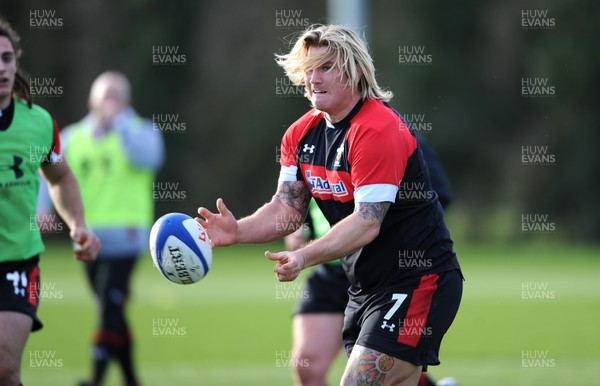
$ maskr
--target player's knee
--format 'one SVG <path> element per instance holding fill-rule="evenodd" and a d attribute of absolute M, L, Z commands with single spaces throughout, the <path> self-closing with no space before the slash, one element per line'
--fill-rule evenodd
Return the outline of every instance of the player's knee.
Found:
<path fill-rule="evenodd" d="M 323 356 L 323 348 L 319 348 L 318 346 L 309 344 L 302 344 L 298 345 L 294 345 L 293 354 L 296 359 L 300 361 L 311 362 L 319 362 L 321 357 Z"/>
<path fill-rule="evenodd" d="M 309 366 L 294 366 L 294 370 L 296 377 L 297 381 L 297 385 L 302 386 L 326 386 L 326 372 L 322 371 L 322 369 L 317 369 L 313 367 Z"/>
<path fill-rule="evenodd" d="M 294 353 L 293 370 L 298 381 L 297 384 L 304 386 L 324 386 L 326 383 L 326 375 L 329 365 L 320 353 L 316 350 L 306 350 L 302 351 L 300 350 Z"/>

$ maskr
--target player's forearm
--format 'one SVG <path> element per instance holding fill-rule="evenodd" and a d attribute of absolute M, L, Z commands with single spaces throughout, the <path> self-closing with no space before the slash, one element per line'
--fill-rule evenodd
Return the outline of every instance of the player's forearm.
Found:
<path fill-rule="evenodd" d="M 84 219 L 82 201 L 78 184 L 75 176 L 71 173 L 66 173 L 59 181 L 49 184 L 49 192 L 57 212 L 65 222 L 70 229 L 74 229 L 78 227 L 85 227 L 85 223 Z"/>
<path fill-rule="evenodd" d="M 304 268 L 331 261 L 350 254 L 370 243 L 379 234 L 380 224 L 378 221 L 370 220 L 364 220 L 354 213 L 331 228 L 327 234 L 302 248 L 298 250 L 305 258 L 305 264 Z"/>
<path fill-rule="evenodd" d="M 303 223 L 305 215 L 298 212 L 293 208 L 285 204 L 275 196 L 272 201 L 260 208 L 253 214 L 247 217 L 238 220 L 237 239 L 237 243 L 266 243 L 275 240 L 280 239 L 293 232 Z"/>
<path fill-rule="evenodd" d="M 272 200 L 259 209 L 252 215 L 237 222 L 237 243 L 264 243 L 282 238 L 296 230 L 303 222 L 306 216 L 310 199 L 310 193 L 303 181 L 284 181 L 279 183 L 277 191 Z"/>

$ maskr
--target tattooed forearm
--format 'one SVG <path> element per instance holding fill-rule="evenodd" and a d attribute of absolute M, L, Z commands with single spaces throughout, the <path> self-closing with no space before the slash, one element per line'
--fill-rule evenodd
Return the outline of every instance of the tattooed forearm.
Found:
<path fill-rule="evenodd" d="M 358 203 L 357 206 L 358 206 L 356 210 L 363 219 L 368 220 L 377 220 L 380 222 L 382 221 L 390 206 L 391 202 L 378 202 L 374 203 Z"/>
<path fill-rule="evenodd" d="M 309 191 L 303 181 L 296 181 L 294 182 L 283 182 L 279 185 L 276 197 L 288 205 L 295 209 L 304 216 L 307 211 L 311 196 Z"/>

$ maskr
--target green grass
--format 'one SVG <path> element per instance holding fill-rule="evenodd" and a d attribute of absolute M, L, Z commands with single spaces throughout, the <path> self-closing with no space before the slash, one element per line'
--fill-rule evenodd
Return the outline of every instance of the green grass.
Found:
<path fill-rule="evenodd" d="M 563 385 L 578 383 L 593 384 L 596 378 L 594 368 L 600 357 L 600 337 L 595 327 L 600 317 L 600 281 L 596 279 L 600 268 L 600 248 L 537 244 L 504 246 L 459 246 L 457 250 L 466 278 L 462 305 L 456 320 L 446 337 L 441 352 L 442 365 L 429 369 L 435 378 L 452 376 L 460 380 L 462 385 L 512 386 Z M 211 272 L 202 282 L 187 287 L 170 283 L 155 270 L 148 255 L 141 259 L 136 271 L 129 313 L 136 340 L 136 358 L 143 384 L 147 386 L 180 385 L 291 385 L 290 369 L 277 360 L 278 355 L 288 359 L 291 340 L 291 313 L 296 300 L 283 298 L 298 294 L 300 282 L 279 287 L 272 274 L 272 263 L 263 258 L 264 246 L 217 248 Z M 43 330 L 31 335 L 24 353 L 22 369 L 24 385 L 74 385 L 89 374 L 91 353 L 90 344 L 95 322 L 95 305 L 84 278 L 82 267 L 72 260 L 67 249 L 62 244 L 50 244 L 42 258 L 42 282 L 47 291 L 39 313 L 46 326 Z M 528 353 L 545 353 L 547 361 L 536 361 L 541 367 L 523 367 L 522 355 Z M 346 360 L 341 354 L 330 376 L 330 384 L 338 384 Z M 114 366 L 110 372 L 108 385 L 121 385 L 119 376 Z M 550 299 L 523 298 L 523 286 L 536 286 L 531 295 Z M 34 355 L 44 356 L 47 361 L 36 362 Z M 279 243 L 270 247 L 278 250 Z"/>

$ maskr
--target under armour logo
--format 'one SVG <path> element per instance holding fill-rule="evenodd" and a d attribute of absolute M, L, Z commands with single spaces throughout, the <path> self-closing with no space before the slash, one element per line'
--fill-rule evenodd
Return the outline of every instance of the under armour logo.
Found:
<path fill-rule="evenodd" d="M 314 153 L 315 145 L 313 145 L 309 147 L 309 145 L 308 144 L 304 144 L 303 151 L 303 152 L 307 152 L 308 150 L 312 155 L 313 151 Z"/>
<path fill-rule="evenodd" d="M 23 162 L 23 158 L 15 155 L 14 157 L 13 155 L 13 165 L 8 165 L 8 167 L 5 165 L 0 169 L 5 170 L 9 169 L 8 170 L 12 169 L 14 171 L 16 179 L 21 178 L 24 174 L 20 167 Z"/>
<path fill-rule="evenodd" d="M 393 332 L 395 327 L 396 327 L 395 324 L 388 325 L 387 322 L 387 320 L 384 320 L 383 324 L 381 326 L 382 329 L 389 328 L 389 331 L 392 332 Z"/>

